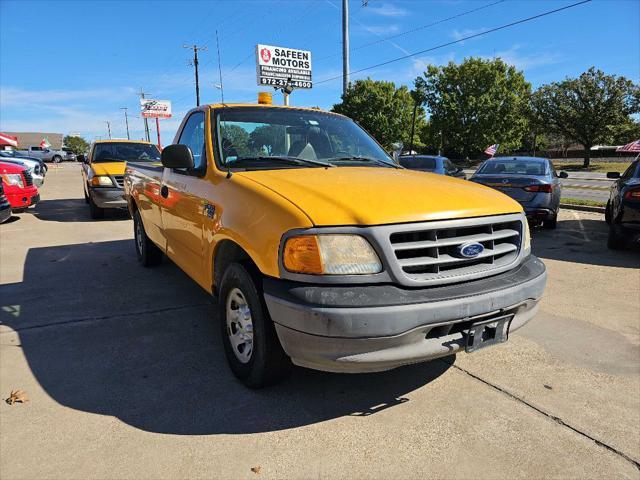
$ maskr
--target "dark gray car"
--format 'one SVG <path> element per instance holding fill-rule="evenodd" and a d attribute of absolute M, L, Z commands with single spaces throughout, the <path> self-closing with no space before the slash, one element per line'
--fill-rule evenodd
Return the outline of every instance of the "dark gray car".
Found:
<path fill-rule="evenodd" d="M 398 160 L 400 165 L 408 169 L 429 172 L 465 179 L 466 177 L 462 169 L 451 162 L 448 158 L 441 156 L 417 155 L 402 155 Z"/>
<path fill-rule="evenodd" d="M 531 157 L 497 157 L 485 161 L 472 176 L 470 180 L 496 189 L 506 194 L 516 200 L 522 205 L 529 220 L 533 223 L 541 224 L 546 228 L 552 229 L 556 227 L 562 186 L 559 178 L 567 178 L 568 174 L 564 172 L 557 173 L 550 160 L 545 158 Z"/>

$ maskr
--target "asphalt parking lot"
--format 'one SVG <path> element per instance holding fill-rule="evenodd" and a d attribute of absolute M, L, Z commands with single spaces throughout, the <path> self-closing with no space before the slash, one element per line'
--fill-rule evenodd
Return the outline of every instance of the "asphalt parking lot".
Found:
<path fill-rule="evenodd" d="M 37 478 L 449 478 L 640 478 L 640 252 L 606 250 L 607 229 L 601 214 L 563 210 L 557 231 L 534 229 L 533 249 L 548 266 L 549 280 L 539 315 L 501 346 L 380 374 L 338 375 L 299 369 L 282 385 L 254 392 L 243 387 L 228 370 L 208 296 L 168 260 L 152 271 L 137 265 L 132 239 L 132 221 L 124 214 L 92 222 L 84 202 L 78 164 L 49 170 L 39 206 L 0 226 L 0 394 L 7 399 L 11 390 L 24 389 L 31 400 L 24 404 L 0 404 L 0 478 Z"/>

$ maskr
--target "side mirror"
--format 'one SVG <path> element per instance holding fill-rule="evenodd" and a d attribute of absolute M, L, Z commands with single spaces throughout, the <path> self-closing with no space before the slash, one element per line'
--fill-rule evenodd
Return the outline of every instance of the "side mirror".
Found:
<path fill-rule="evenodd" d="M 194 166 L 194 160 L 192 152 L 187 145 L 179 144 L 173 144 L 175 145 L 170 145 L 164 148 L 161 154 L 161 162 L 164 167 L 174 169 L 179 168 L 192 169 Z"/>
<path fill-rule="evenodd" d="M 610 179 L 617 179 L 621 176 L 619 172 L 607 172 L 606 177 Z"/>
<path fill-rule="evenodd" d="M 559 177 L 565 179 L 569 177 L 568 173 L 564 171 L 562 171 L 559 173 Z"/>

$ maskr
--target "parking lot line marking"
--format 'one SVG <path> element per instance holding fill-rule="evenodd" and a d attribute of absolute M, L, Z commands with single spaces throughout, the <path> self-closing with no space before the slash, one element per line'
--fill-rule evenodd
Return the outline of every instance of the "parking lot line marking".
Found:
<path fill-rule="evenodd" d="M 573 217 L 577 220 L 580 231 L 584 240 L 588 242 L 590 241 L 586 232 L 586 230 L 582 221 L 579 214 L 575 211 L 571 211 Z"/>
<path fill-rule="evenodd" d="M 608 450 L 634 465 L 640 471 L 640 463 L 628 455 L 612 446 L 569 424 L 560 418 L 544 410 L 521 398 L 505 389 L 482 378 L 455 364 L 442 358 L 440 361 L 448 364 L 452 367 L 479 381 L 503 394 L 545 416 L 559 425 L 567 428 L 584 437 L 589 440 L 593 441 L 595 444 Z"/>

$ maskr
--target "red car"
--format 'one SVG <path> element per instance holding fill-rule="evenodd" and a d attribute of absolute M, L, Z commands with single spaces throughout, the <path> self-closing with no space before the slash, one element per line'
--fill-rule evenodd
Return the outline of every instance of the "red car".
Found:
<path fill-rule="evenodd" d="M 0 177 L 2 180 L 4 192 L 13 211 L 21 211 L 35 204 L 40 200 L 37 188 L 33 184 L 33 180 L 30 173 L 25 167 L 15 164 L 0 162 Z"/>

